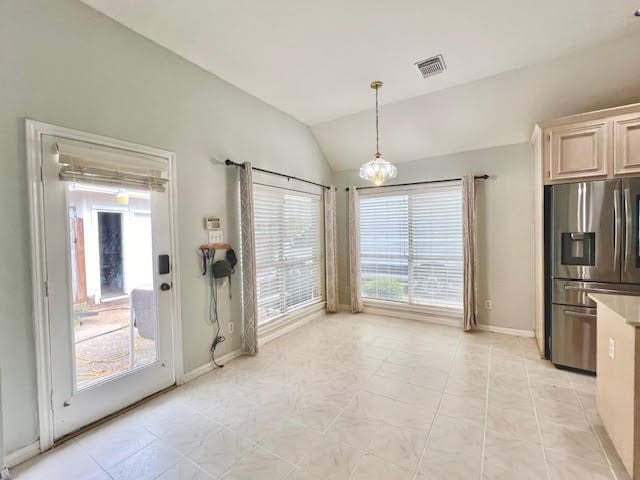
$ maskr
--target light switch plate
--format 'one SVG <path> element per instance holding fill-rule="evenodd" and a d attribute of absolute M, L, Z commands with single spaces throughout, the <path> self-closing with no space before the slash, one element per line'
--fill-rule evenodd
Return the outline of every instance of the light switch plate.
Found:
<path fill-rule="evenodd" d="M 211 230 L 209 231 L 208 232 L 208 242 L 211 243 L 223 243 L 223 231 L 221 230 Z"/>

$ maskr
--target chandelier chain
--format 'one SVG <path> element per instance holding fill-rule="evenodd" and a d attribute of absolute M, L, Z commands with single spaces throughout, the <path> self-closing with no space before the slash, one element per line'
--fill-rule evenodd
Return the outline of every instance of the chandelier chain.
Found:
<path fill-rule="evenodd" d="M 379 87 L 377 87 L 376 89 L 375 87 L 376 97 L 376 156 L 380 157 L 379 138 L 379 101 L 378 97 Z"/>
<path fill-rule="evenodd" d="M 390 178 L 395 178 L 397 173 L 395 166 L 383 159 L 380 150 L 380 119 L 379 96 L 379 90 L 384 84 L 380 81 L 375 81 L 370 84 L 371 88 L 375 89 L 376 138 L 376 153 L 374 158 L 360 167 L 359 174 L 360 178 L 370 181 L 375 185 L 380 185 Z"/>

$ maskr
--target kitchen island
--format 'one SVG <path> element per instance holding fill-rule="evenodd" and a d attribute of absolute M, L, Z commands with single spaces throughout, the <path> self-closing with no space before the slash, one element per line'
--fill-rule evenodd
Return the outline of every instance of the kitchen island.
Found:
<path fill-rule="evenodd" d="M 597 304 L 597 407 L 604 426 L 630 476 L 634 479 L 640 479 L 640 297 L 611 294 L 588 294 Z"/>

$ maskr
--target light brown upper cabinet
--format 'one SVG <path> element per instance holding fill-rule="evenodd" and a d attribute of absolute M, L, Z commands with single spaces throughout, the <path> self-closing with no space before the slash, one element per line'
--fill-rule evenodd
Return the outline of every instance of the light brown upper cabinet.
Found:
<path fill-rule="evenodd" d="M 608 150 L 610 146 L 610 122 L 603 120 L 553 127 L 548 129 L 549 155 L 549 163 L 548 176 L 550 181 L 591 177 L 606 177 L 608 173 Z"/>
<path fill-rule="evenodd" d="M 615 143 L 614 156 L 614 175 L 622 175 L 631 174 L 640 175 L 640 113 L 626 116 L 614 118 L 614 139 Z"/>
<path fill-rule="evenodd" d="M 536 149 L 536 169 L 542 184 L 549 184 L 601 179 L 608 179 L 633 175 L 640 176 L 640 103 L 597 111 L 579 114 L 538 123 L 534 129 L 532 141 Z"/>

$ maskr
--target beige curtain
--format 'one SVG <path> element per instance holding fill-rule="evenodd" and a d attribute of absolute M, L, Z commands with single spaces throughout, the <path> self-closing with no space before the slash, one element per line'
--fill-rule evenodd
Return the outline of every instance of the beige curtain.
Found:
<path fill-rule="evenodd" d="M 354 313 L 362 312 L 363 308 L 361 288 L 360 253 L 359 216 L 359 195 L 356 188 L 352 186 L 349 190 L 349 254 L 350 282 L 351 312 Z"/>
<path fill-rule="evenodd" d="M 477 309 L 476 286 L 476 216 L 475 193 L 475 182 L 474 175 L 466 174 L 462 180 L 462 185 L 463 243 L 464 280 L 463 293 L 463 301 L 464 305 L 463 314 L 463 330 L 469 331 L 477 326 Z"/>
<path fill-rule="evenodd" d="M 243 319 L 243 331 L 242 348 L 244 353 L 253 355 L 258 352 L 257 331 L 257 299 L 256 276 L 255 241 L 254 222 L 254 210 L 252 168 L 250 162 L 244 162 L 244 168 L 239 168 L 240 174 L 241 233 L 242 241 L 241 249 L 242 255 L 242 297 Z"/>
<path fill-rule="evenodd" d="M 334 313 L 338 311 L 338 295 L 337 272 L 337 244 L 336 211 L 336 188 L 332 185 L 329 189 L 325 189 L 324 196 L 324 213 L 325 235 L 325 266 L 326 300 L 326 308 L 327 312 Z"/>

